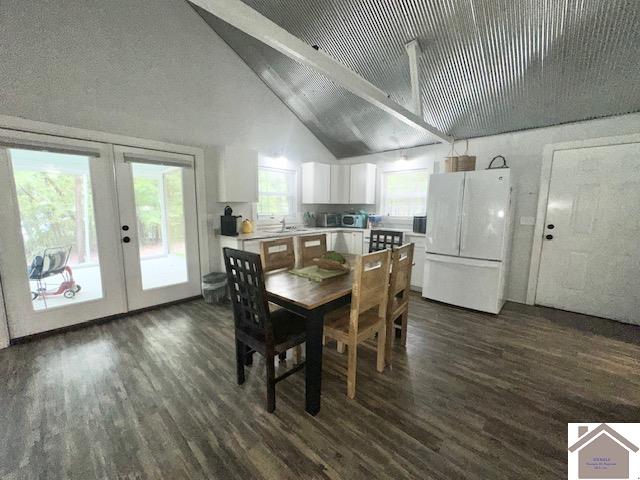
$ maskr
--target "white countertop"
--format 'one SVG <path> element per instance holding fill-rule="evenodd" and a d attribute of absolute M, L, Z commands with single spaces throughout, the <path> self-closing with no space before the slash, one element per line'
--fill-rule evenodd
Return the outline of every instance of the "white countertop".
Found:
<path fill-rule="evenodd" d="M 240 234 L 234 237 L 228 237 L 240 241 L 282 237 L 287 236 L 312 235 L 312 234 L 336 232 L 362 232 L 365 237 L 369 237 L 371 229 L 350 228 L 342 227 L 302 227 L 299 229 L 280 231 L 261 231 L 259 230 L 249 234 Z M 426 235 L 422 233 L 415 233 L 408 229 L 378 227 L 381 230 L 400 231 L 404 232 L 406 236 L 423 237 Z"/>

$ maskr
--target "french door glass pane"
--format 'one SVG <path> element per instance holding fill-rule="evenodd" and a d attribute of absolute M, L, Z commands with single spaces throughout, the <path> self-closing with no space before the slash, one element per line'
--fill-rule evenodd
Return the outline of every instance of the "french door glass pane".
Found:
<path fill-rule="evenodd" d="M 131 162 L 132 168 L 136 213 L 142 287 L 145 290 L 187 282 L 188 278 L 185 244 L 185 233 L 183 191 L 183 171 L 181 167 Z"/>
<path fill-rule="evenodd" d="M 28 277 L 34 310 L 44 310 L 102 298 L 103 292 L 96 234 L 89 157 L 85 156 L 18 149 L 9 149 L 17 195 L 25 254 L 25 273 Z"/>

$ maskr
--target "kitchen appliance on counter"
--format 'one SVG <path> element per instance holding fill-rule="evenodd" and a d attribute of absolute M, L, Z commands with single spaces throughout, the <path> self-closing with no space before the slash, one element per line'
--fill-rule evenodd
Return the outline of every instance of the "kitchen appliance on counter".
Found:
<path fill-rule="evenodd" d="M 341 214 L 341 226 L 348 228 L 360 228 L 364 229 L 366 227 L 366 223 L 365 216 L 361 214 Z"/>
<path fill-rule="evenodd" d="M 413 232 L 416 233 L 426 233 L 427 217 L 425 216 L 414 216 L 413 219 Z"/>
<path fill-rule="evenodd" d="M 507 168 L 490 170 L 435 174 L 430 176 L 427 205 L 429 217 L 426 227 L 426 249 L 422 297 L 477 310 L 498 314 L 505 302 L 505 289 L 509 263 L 512 217 L 510 209 L 511 199 L 510 172 Z"/>
<path fill-rule="evenodd" d="M 230 206 L 226 206 L 224 210 L 224 215 L 220 216 L 221 230 L 221 235 L 230 236 L 238 236 L 237 219 L 242 217 L 241 215 L 237 216 L 232 214 L 232 210 Z"/>
<path fill-rule="evenodd" d="M 340 227 L 340 214 L 330 213 L 319 213 L 317 216 L 316 225 L 319 227 Z"/>

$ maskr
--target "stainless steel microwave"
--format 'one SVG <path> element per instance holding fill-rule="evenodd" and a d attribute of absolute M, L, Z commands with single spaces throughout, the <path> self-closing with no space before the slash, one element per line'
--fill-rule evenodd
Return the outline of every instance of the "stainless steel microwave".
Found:
<path fill-rule="evenodd" d="M 317 226 L 322 227 L 340 227 L 340 214 L 326 213 L 319 213 L 317 219 Z"/>
<path fill-rule="evenodd" d="M 365 228 L 365 218 L 363 215 L 353 214 L 342 214 L 341 219 L 341 223 L 342 227 L 355 228 Z"/>

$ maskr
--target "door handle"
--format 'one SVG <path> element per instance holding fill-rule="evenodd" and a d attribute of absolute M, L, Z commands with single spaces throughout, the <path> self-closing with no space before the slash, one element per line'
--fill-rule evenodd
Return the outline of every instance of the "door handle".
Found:
<path fill-rule="evenodd" d="M 122 225 L 122 227 L 121 227 L 123 231 L 127 231 L 129 230 L 129 226 L 127 225 Z"/>
<path fill-rule="evenodd" d="M 554 238 L 553 235 L 549 234 L 548 234 L 544 237 L 548 240 L 552 240 Z"/>
<path fill-rule="evenodd" d="M 123 242 L 125 243 L 129 243 L 131 239 L 130 238 L 129 236 L 124 236 L 122 239 Z"/>
<path fill-rule="evenodd" d="M 553 230 L 555 227 L 555 225 L 553 224 L 548 224 L 547 227 L 548 229 Z"/>

